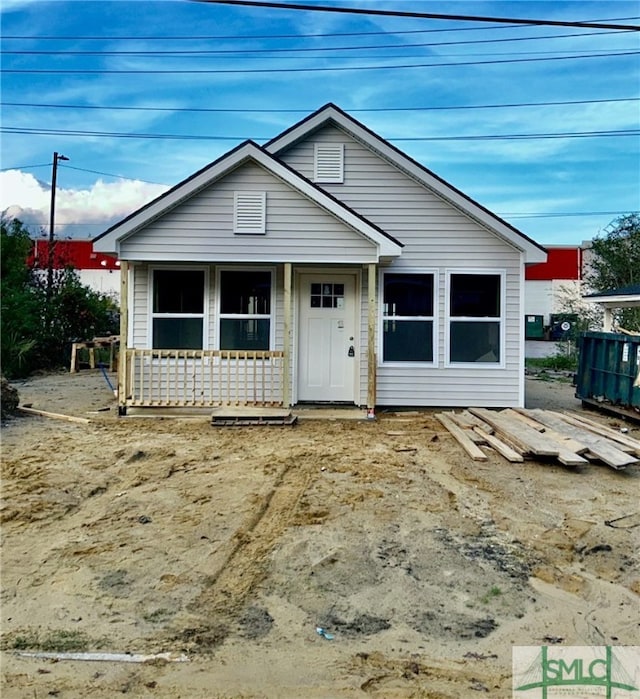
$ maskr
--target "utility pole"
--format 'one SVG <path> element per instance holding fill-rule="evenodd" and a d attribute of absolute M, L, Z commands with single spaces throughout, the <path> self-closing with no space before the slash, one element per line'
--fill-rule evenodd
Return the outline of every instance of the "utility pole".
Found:
<path fill-rule="evenodd" d="M 57 171 L 58 161 L 67 161 L 69 158 L 55 151 L 53 154 L 51 191 L 50 217 L 49 230 L 48 255 L 47 266 L 47 284 L 46 288 L 47 300 L 49 300 L 52 294 L 53 284 L 54 254 L 55 238 L 54 228 L 55 224 L 55 203 L 56 193 Z"/>

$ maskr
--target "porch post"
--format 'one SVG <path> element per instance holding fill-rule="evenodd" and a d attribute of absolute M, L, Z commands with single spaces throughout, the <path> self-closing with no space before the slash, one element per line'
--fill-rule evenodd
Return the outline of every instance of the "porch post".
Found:
<path fill-rule="evenodd" d="M 282 374 L 283 378 L 283 401 L 284 407 L 289 407 L 291 403 L 291 324 L 292 310 L 291 306 L 292 292 L 292 263 L 284 263 L 284 325 L 283 348 L 284 353 Z"/>
<path fill-rule="evenodd" d="M 373 419 L 376 402 L 376 368 L 377 362 L 376 351 L 377 301 L 376 288 L 377 264 L 369 264 L 368 267 L 368 373 L 367 390 L 367 403 L 368 417 Z"/>
<path fill-rule="evenodd" d="M 125 261 L 121 261 L 120 266 L 120 342 L 118 366 L 117 394 L 118 406 L 118 413 L 123 416 L 126 412 L 126 399 L 128 388 L 126 384 L 128 372 L 127 371 L 127 350 L 128 328 L 128 308 L 129 286 L 129 263 Z"/>

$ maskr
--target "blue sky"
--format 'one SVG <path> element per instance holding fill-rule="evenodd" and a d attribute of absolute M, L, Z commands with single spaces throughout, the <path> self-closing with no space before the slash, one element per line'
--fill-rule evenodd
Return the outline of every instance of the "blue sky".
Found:
<path fill-rule="evenodd" d="M 2 0 L 2 130 L 0 210 L 19 216 L 35 234 L 47 232 L 53 152 L 69 157 L 59 164 L 56 203 L 56 234 L 62 237 L 91 237 L 249 137 L 262 144 L 327 102 L 334 102 L 383 137 L 542 244 L 576 244 L 599 235 L 619 214 L 640 210 L 640 32 L 370 16 L 232 6 L 190 1 Z M 639 25 L 637 0 L 509 2 L 398 0 L 307 0 L 307 4 L 563 21 L 601 21 Z"/>

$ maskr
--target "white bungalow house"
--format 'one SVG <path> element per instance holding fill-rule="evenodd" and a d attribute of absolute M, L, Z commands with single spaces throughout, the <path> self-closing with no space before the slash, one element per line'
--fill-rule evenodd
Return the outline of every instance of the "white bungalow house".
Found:
<path fill-rule="evenodd" d="M 544 262 L 547 254 L 542 247 L 333 105 L 327 104 L 262 147 L 248 140 L 106 231 L 94 241 L 95 251 L 118 255 L 122 272 L 122 358 L 119 376 L 119 405 L 121 414 L 131 407 L 248 405 L 286 407 L 307 402 L 356 404 L 373 411 L 376 406 L 522 406 L 524 401 L 524 273 L 526 264 Z"/>

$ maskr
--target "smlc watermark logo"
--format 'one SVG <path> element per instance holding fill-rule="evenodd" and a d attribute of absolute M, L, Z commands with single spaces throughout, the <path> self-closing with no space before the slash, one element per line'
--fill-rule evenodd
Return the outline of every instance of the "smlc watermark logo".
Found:
<path fill-rule="evenodd" d="M 640 699 L 640 646 L 519 646 L 513 648 L 513 699 L 540 699 L 605 697 L 609 699 Z"/>

